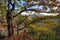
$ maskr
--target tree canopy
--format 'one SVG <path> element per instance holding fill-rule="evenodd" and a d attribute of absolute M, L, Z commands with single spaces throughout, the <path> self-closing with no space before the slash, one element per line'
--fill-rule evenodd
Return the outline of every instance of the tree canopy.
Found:
<path fill-rule="evenodd" d="M 7 30 L 8 30 L 8 36 L 10 36 L 13 37 L 14 36 L 14 29 L 15 29 L 15 34 L 17 33 L 18 34 L 17 36 L 18 39 L 20 37 L 20 35 L 22 36 L 22 38 L 24 38 L 25 37 L 26 39 L 30 40 L 29 37 L 32 37 L 31 40 L 34 40 L 34 37 L 36 40 L 55 40 L 56 39 L 59 40 L 60 36 L 58 34 L 60 30 L 58 31 L 58 28 L 60 29 L 60 26 L 59 23 L 55 21 L 52 21 L 56 19 L 60 20 L 60 0 L 0 0 L 0 22 L 1 22 L 1 26 L 4 22 L 6 25 L 4 25 L 4 28 L 6 26 Z M 23 16 L 23 15 L 21 15 L 22 12 L 25 12 L 28 13 L 28 11 L 31 11 L 30 14 L 34 11 L 39 13 L 43 12 L 43 13 L 45 12 L 45 13 L 59 13 L 59 15 L 56 16 L 34 16 L 33 18 L 32 16 L 28 15 L 28 16 Z M 20 33 L 22 33 L 21 35 Z M 20 32 L 23 31 L 23 32 Z M 30 36 L 28 37 L 28 36 Z M 20 34 L 20 35 L 19 35 Z M 18 35 L 19 35 L 19 36 Z M 10 38 L 10 37 L 9 37 Z M 12 39 L 13 40 L 13 39 Z M 22 40 L 23 40 L 23 39 Z"/>

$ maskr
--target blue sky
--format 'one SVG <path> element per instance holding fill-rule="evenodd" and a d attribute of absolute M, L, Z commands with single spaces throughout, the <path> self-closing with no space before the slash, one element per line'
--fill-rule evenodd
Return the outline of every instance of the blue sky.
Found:
<path fill-rule="evenodd" d="M 34 6 L 33 6 L 29 8 L 26 9 L 33 9 L 31 8 L 35 9 L 33 8 L 39 9 L 43 9 L 43 6 L 41 4 L 40 6 L 36 5 Z M 22 6 L 26 5 L 26 2 L 22 0 L 19 2 L 20 1 L 16 1 L 18 2 L 20 6 Z M 46 11 L 48 12 L 50 9 L 48 6 Z M 15 7 L 16 10 L 18 7 Z M 12 8 L 11 4 L 10 7 L 11 8 Z M 60 1 L 60 0 L 57 0 L 59 1 Z"/>
<path fill-rule="evenodd" d="M 42 5 L 38 6 L 39 5 L 34 5 L 36 6 L 33 6 L 29 8 L 26 9 L 33 9 L 31 8 L 35 9 L 34 8 L 38 9 L 42 9 L 44 7 Z M 21 7 L 22 6 L 24 6 L 26 2 L 22 0 L 20 2 Z M 49 9 L 45 10 L 48 12 L 50 9 L 51 8 L 47 7 Z"/>

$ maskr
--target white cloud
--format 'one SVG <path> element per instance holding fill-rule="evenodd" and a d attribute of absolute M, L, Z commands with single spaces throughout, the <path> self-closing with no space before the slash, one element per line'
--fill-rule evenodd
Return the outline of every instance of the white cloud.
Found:
<path fill-rule="evenodd" d="M 30 10 L 29 12 L 22 12 L 21 15 L 31 15 L 42 16 L 55 16 L 59 14 L 57 13 L 39 13 L 39 14 L 34 12 L 33 10 L 31 14 Z"/>
<path fill-rule="evenodd" d="M 58 7 L 54 7 L 51 9 L 55 10 L 59 8 Z"/>

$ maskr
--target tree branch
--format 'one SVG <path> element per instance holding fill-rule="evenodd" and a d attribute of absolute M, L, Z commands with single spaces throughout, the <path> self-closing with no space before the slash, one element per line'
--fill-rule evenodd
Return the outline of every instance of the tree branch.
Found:
<path fill-rule="evenodd" d="M 46 16 L 46 17 L 40 17 L 40 18 L 38 18 L 30 22 L 30 23 L 29 23 L 22 28 L 17 30 L 21 30 L 25 28 L 31 24 L 35 23 L 35 22 L 38 22 L 43 20 L 46 20 L 46 19 L 53 19 L 53 18 L 55 19 L 53 16 L 50 17 L 50 16 Z M 57 18 L 56 18 L 57 19 Z"/>
<path fill-rule="evenodd" d="M 34 9 L 28 9 L 26 10 L 26 9 L 19 12 L 19 13 L 12 17 L 14 18 L 20 14 L 21 13 L 25 11 L 38 11 Z"/>
<path fill-rule="evenodd" d="M 60 8 L 60 5 L 51 3 L 52 4 L 47 3 L 49 4 L 45 3 L 42 3 L 41 2 L 37 3 L 34 4 L 32 3 L 25 6 L 29 6 L 27 8 L 37 5 L 42 5 L 49 6 L 53 5 L 51 6 L 59 6 Z"/>
<path fill-rule="evenodd" d="M 25 17 L 22 21 L 17 24 L 19 24 L 23 23 L 29 16 L 28 16 L 26 17 Z"/>

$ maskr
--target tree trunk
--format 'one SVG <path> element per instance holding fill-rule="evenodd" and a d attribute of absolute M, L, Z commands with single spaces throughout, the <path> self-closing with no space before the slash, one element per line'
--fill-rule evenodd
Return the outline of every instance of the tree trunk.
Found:
<path fill-rule="evenodd" d="M 7 13 L 6 17 L 7 15 L 7 25 L 8 33 L 8 37 L 10 37 L 13 33 L 13 29 L 12 20 L 12 16 L 10 11 L 8 9 Z"/>
<path fill-rule="evenodd" d="M 8 33 L 8 37 L 12 36 L 13 32 L 13 27 L 12 20 L 12 16 L 11 12 L 12 12 L 10 8 L 11 0 L 8 0 L 8 8 L 6 17 L 7 21 L 7 25 Z"/>

